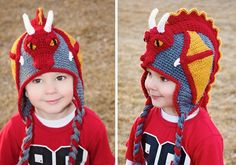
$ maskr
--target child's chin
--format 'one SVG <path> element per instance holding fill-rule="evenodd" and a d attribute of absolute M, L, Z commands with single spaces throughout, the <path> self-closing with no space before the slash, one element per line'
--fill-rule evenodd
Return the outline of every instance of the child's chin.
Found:
<path fill-rule="evenodd" d="M 154 107 L 159 107 L 159 108 L 163 105 L 159 103 L 161 102 L 154 100 L 152 100 L 152 103 Z"/>

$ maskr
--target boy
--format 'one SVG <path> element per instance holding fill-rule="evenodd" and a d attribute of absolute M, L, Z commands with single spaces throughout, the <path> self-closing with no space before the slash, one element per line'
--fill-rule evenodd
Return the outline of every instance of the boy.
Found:
<path fill-rule="evenodd" d="M 43 11 L 40 7 L 36 13 L 36 18 L 31 21 L 25 13 L 23 16 L 24 24 L 26 29 L 26 33 L 19 37 L 14 44 L 10 53 L 13 76 L 16 82 L 18 93 L 18 109 L 19 113 L 12 118 L 0 132 L 0 164 L 8 165 L 23 164 L 45 164 L 50 165 L 63 164 L 107 164 L 111 165 L 114 164 L 114 158 L 109 147 L 105 126 L 96 114 L 86 107 L 84 105 L 83 83 L 81 71 L 81 60 L 79 54 L 79 44 L 69 35 L 65 32 L 56 28 L 52 25 L 53 21 L 53 12 L 49 11 L 47 19 L 43 16 Z"/>
<path fill-rule="evenodd" d="M 211 20 L 207 18 L 205 12 L 200 12 L 195 9 L 188 11 L 185 9 L 181 9 L 176 13 L 168 13 L 164 14 L 157 26 L 155 20 L 158 10 L 154 9 L 151 14 L 149 20 L 149 26 L 150 30 L 145 32 L 144 40 L 146 43 L 146 52 L 141 56 L 142 66 L 144 73 L 141 80 L 143 91 L 147 99 L 145 109 L 136 120 L 132 128 L 129 139 L 127 143 L 126 164 L 155 164 L 162 165 L 166 164 L 183 165 L 204 165 L 208 164 L 223 165 L 223 140 L 221 135 L 208 115 L 206 107 L 209 99 L 209 91 L 219 68 L 220 49 L 220 41 L 217 37 L 218 33 Z"/>

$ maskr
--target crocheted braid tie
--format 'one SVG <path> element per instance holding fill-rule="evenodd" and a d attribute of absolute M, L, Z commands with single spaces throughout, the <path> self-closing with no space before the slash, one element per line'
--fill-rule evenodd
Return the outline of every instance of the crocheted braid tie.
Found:
<path fill-rule="evenodd" d="M 21 150 L 22 152 L 18 162 L 17 165 L 26 165 L 28 164 L 28 160 L 29 156 L 30 146 L 32 140 L 33 132 L 32 134 L 33 127 L 33 123 L 31 114 L 28 114 L 28 117 L 26 119 L 26 135 L 24 139 L 23 140 L 22 147 L 21 145 Z"/>
<path fill-rule="evenodd" d="M 82 119 L 84 115 L 85 112 L 83 107 L 82 110 L 77 109 L 75 113 L 76 113 L 74 118 L 72 126 L 73 130 L 73 134 L 71 136 L 71 149 L 69 155 L 69 160 L 68 164 L 70 165 L 74 165 L 75 163 L 78 152 L 78 148 L 80 137 L 80 133 L 79 129 L 81 128 L 82 123 Z"/>
<path fill-rule="evenodd" d="M 146 105 L 143 111 L 140 115 L 137 128 L 136 129 L 135 138 L 134 145 L 133 156 L 135 161 L 135 165 L 140 165 L 142 164 L 138 162 L 142 161 L 140 159 L 140 157 L 138 153 L 140 152 L 141 143 L 141 139 L 143 134 L 143 128 L 144 122 L 149 112 L 149 110 L 154 106 L 152 105 Z"/>
<path fill-rule="evenodd" d="M 183 112 L 180 115 L 178 122 L 178 125 L 176 134 L 176 138 L 174 150 L 175 152 L 174 161 L 174 165 L 178 165 L 180 160 L 181 154 L 181 145 L 182 147 L 181 143 L 183 135 L 184 122 L 187 117 L 187 114 Z"/>

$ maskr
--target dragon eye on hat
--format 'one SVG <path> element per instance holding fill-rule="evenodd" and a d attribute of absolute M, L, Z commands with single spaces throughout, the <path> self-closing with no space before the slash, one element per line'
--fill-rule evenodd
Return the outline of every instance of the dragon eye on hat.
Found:
<path fill-rule="evenodd" d="M 154 45 L 157 47 L 159 47 L 163 45 L 163 42 L 157 39 L 154 41 Z"/>
<path fill-rule="evenodd" d="M 54 46 L 58 44 L 58 43 L 57 39 L 52 39 L 50 43 L 50 46 Z"/>
<path fill-rule="evenodd" d="M 36 45 L 35 45 L 31 42 L 30 41 L 27 45 L 28 48 L 32 50 L 35 50 L 36 49 Z"/>

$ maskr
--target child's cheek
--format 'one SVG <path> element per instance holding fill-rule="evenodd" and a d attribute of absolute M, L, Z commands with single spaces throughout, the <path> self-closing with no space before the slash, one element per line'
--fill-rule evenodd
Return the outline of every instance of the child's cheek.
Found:
<path fill-rule="evenodd" d="M 149 84 L 150 86 L 148 78 L 148 76 L 145 81 L 145 87 L 149 95 Z"/>

